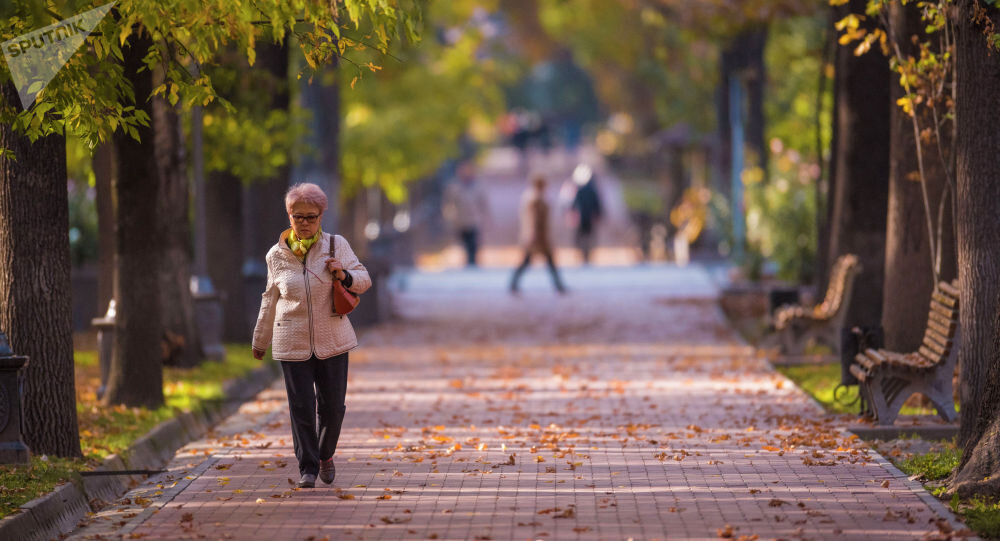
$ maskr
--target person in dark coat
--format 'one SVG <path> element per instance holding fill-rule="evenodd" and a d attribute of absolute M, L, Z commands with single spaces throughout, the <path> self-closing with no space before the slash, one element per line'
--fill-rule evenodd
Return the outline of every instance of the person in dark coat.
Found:
<path fill-rule="evenodd" d="M 574 170 L 573 179 L 578 186 L 571 207 L 576 217 L 576 224 L 575 241 L 578 248 L 581 252 L 584 264 L 589 264 L 594 242 L 595 226 L 602 216 L 602 207 L 599 194 L 596 188 L 593 172 L 589 166 L 581 164 Z"/>

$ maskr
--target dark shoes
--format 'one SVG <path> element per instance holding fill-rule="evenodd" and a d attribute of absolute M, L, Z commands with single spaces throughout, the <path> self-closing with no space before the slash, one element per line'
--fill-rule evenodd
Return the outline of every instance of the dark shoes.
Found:
<path fill-rule="evenodd" d="M 333 483 L 336 472 L 332 458 L 321 462 L 319 476 L 325 484 L 329 484 Z M 307 473 L 302 475 L 296 486 L 299 488 L 315 488 L 317 475 Z"/>
<path fill-rule="evenodd" d="M 333 483 L 336 473 L 335 465 L 332 458 L 321 462 L 320 472 L 319 476 L 322 481 L 327 484 Z"/>
<path fill-rule="evenodd" d="M 316 475 L 312 474 L 303 474 L 297 484 L 297 488 L 315 488 Z"/>

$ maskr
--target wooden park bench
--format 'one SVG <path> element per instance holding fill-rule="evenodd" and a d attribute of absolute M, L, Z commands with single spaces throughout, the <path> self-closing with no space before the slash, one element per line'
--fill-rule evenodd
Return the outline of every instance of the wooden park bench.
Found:
<path fill-rule="evenodd" d="M 854 281 L 861 268 L 857 257 L 852 254 L 844 254 L 837 259 L 832 269 L 828 287 L 823 302 L 812 307 L 797 305 L 784 306 L 776 310 L 774 316 L 774 326 L 775 332 L 762 343 L 765 348 L 778 347 L 785 355 L 802 355 L 810 341 L 823 343 L 838 353 L 840 346 L 840 331 L 843 326 L 853 289 Z"/>
<path fill-rule="evenodd" d="M 900 353 L 879 349 L 870 349 L 858 354 L 849 370 L 858 380 L 865 413 L 874 417 L 879 425 L 892 425 L 905 401 L 915 393 L 921 393 L 930 400 L 943 420 L 950 422 L 956 420 L 957 414 L 953 399 L 953 376 L 956 364 L 960 337 L 959 318 L 959 296 L 957 279 L 951 283 L 941 282 L 932 293 L 927 323 L 922 344 L 916 352 Z"/>

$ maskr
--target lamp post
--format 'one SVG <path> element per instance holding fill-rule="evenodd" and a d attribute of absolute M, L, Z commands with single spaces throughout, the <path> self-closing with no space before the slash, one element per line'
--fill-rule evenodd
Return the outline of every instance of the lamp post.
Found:
<path fill-rule="evenodd" d="M 7 464 L 22 464 L 30 462 L 30 452 L 22 438 L 23 426 L 22 403 L 23 377 L 21 370 L 28 362 L 28 357 L 14 355 L 10 348 L 6 335 L 0 332 L 0 463 Z"/>

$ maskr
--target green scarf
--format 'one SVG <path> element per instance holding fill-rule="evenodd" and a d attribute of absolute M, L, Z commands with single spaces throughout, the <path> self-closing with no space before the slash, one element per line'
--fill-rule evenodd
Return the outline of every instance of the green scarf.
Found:
<path fill-rule="evenodd" d="M 289 247 L 300 261 L 304 261 L 305 257 L 312 245 L 316 243 L 321 238 L 322 232 L 321 227 L 313 237 L 305 239 L 299 239 L 293 229 L 286 240 Z"/>

